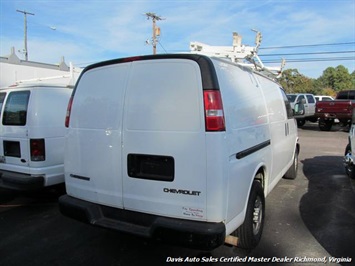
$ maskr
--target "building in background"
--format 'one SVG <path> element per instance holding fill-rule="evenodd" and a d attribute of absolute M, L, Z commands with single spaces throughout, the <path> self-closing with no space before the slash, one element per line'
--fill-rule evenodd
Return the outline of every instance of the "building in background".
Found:
<path fill-rule="evenodd" d="M 69 67 L 64 60 L 63 56 L 59 64 L 51 64 L 29 61 L 22 60 L 17 56 L 15 52 L 15 48 L 13 47 L 9 56 L 0 56 L 0 88 L 9 86 L 25 82 L 44 82 L 54 84 L 74 85 L 82 70 L 81 68 L 72 67 L 71 63 Z"/>

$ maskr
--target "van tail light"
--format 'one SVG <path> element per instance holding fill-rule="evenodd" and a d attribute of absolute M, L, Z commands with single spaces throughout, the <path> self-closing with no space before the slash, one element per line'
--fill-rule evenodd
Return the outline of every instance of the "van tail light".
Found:
<path fill-rule="evenodd" d="M 204 90 L 204 99 L 205 117 L 205 121 L 206 131 L 225 131 L 225 122 L 222 102 L 221 95 L 219 90 Z"/>
<path fill-rule="evenodd" d="M 31 161 L 45 161 L 45 140 L 43 139 L 30 139 L 30 147 Z"/>
<path fill-rule="evenodd" d="M 72 105 L 73 100 L 73 96 L 71 96 L 68 103 L 66 115 L 65 122 L 65 127 L 69 128 L 67 127 L 69 127 L 70 117 Z"/>

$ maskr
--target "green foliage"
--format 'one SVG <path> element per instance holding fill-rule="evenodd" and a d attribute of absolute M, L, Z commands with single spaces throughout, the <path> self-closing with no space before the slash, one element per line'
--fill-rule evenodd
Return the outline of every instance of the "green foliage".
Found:
<path fill-rule="evenodd" d="M 324 88 L 331 88 L 336 92 L 343 90 L 349 89 L 353 89 L 354 88 L 354 84 L 352 75 L 350 75 L 348 69 L 341 65 L 340 65 L 335 68 L 331 67 L 328 67 L 324 72 L 323 70 L 323 74 L 318 80 L 320 81 L 320 85 Z"/>
<path fill-rule="evenodd" d="M 355 70 L 350 74 L 347 68 L 342 65 L 340 65 L 335 68 L 329 67 L 324 70 L 322 75 L 317 79 L 309 78 L 299 73 L 297 69 L 288 69 L 284 71 L 282 77 L 278 80 L 287 93 L 311 93 L 315 95 L 326 95 L 335 96 L 338 91 L 350 89 L 355 89 Z"/>
<path fill-rule="evenodd" d="M 280 83 L 286 91 L 288 93 L 313 93 L 313 80 L 299 73 L 297 69 L 288 69 L 284 71 L 282 76 L 279 81 Z"/>

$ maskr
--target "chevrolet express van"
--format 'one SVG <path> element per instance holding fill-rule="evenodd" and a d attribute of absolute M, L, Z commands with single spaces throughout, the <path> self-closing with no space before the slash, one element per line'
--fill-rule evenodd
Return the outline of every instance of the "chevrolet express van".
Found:
<path fill-rule="evenodd" d="M 21 85 L 5 88 L 0 90 L 0 119 L 1 123 L 0 132 L 0 186 L 7 188 L 21 190 L 31 190 L 58 184 L 64 182 L 64 138 L 66 129 L 64 124 L 67 106 L 73 89 L 65 86 L 42 84 L 33 84 Z"/>
<path fill-rule="evenodd" d="M 238 236 L 238 247 L 253 248 L 259 242 L 263 229 L 265 210 L 265 197 L 275 186 L 282 177 L 296 178 L 299 148 L 296 123 L 290 105 L 284 92 L 279 85 L 272 80 L 247 68 L 223 59 L 193 54 L 169 54 L 118 59 L 94 64 L 84 69 L 75 87 L 68 108 L 66 122 L 68 129 L 65 148 L 65 179 L 67 194 L 59 198 L 60 211 L 65 215 L 90 224 L 196 248 L 210 250 L 222 245 L 228 235 Z"/>

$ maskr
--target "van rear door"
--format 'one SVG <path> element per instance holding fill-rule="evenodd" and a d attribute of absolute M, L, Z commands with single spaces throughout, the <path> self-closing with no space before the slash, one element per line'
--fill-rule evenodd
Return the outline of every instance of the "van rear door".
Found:
<path fill-rule="evenodd" d="M 1 143 L 2 147 L 1 151 L 2 169 L 10 171 L 18 171 L 18 167 L 21 167 L 21 172 L 25 173 L 29 173 L 29 146 L 27 134 L 27 112 L 29 103 L 30 93 L 29 89 L 22 91 L 11 91 L 8 95 L 4 103 L 2 116 Z"/>
<path fill-rule="evenodd" d="M 74 91 L 74 96 L 71 100 L 72 104 L 70 119 L 70 127 L 66 139 L 66 153 L 64 157 L 66 186 L 68 194 L 89 201 L 105 205 L 119 208 L 123 208 L 122 189 L 122 159 L 121 155 L 122 139 L 122 125 L 124 94 L 130 67 L 130 63 L 123 63 L 121 64 L 105 65 L 95 68 L 86 70 L 85 74 L 80 78 Z"/>
<path fill-rule="evenodd" d="M 123 131 L 122 167 L 124 207 L 131 210 L 167 216 L 194 219 L 206 219 L 206 162 L 205 131 L 203 109 L 203 92 L 200 67 L 195 61 L 186 59 L 155 59 L 133 62 L 130 76 L 127 86 Z"/>

